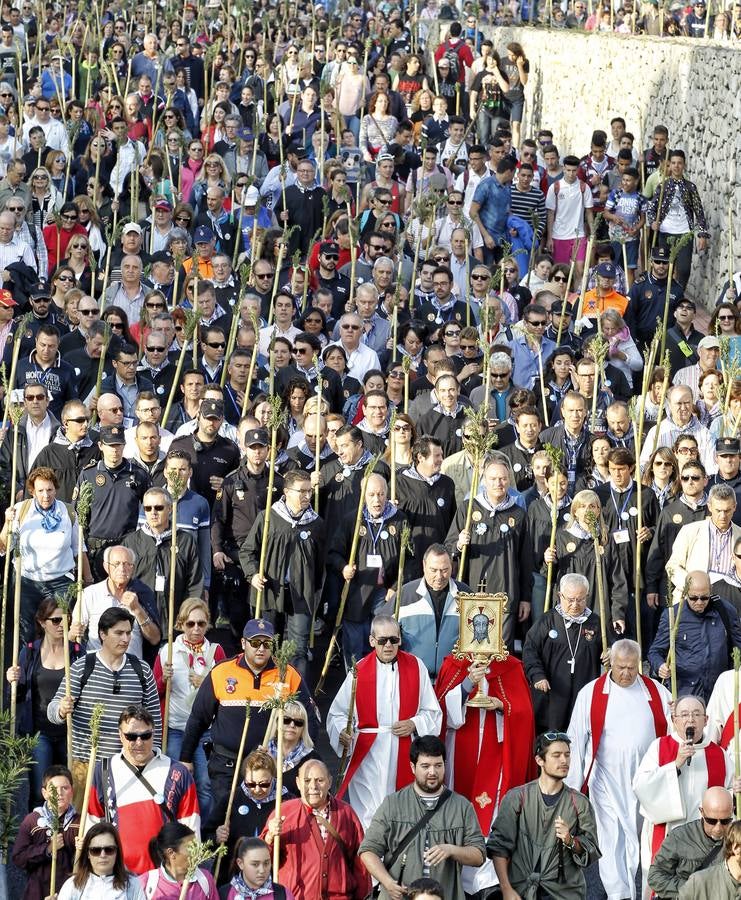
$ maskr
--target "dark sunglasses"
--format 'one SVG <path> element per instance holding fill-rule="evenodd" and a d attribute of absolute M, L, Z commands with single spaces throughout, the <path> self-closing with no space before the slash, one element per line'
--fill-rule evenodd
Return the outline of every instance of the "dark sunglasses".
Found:
<path fill-rule="evenodd" d="M 155 511 L 162 512 L 166 507 L 162 504 L 154 504 L 150 505 L 144 505 L 143 508 L 145 512 L 151 511 Z"/>
<path fill-rule="evenodd" d="M 470 276 L 472 280 L 487 280 L 490 276 L 486 274 L 473 274 Z"/>
<path fill-rule="evenodd" d="M 98 315 L 99 311 L 98 309 L 78 309 L 78 313 L 83 316 L 93 316 Z"/>
<path fill-rule="evenodd" d="M 720 818 L 716 818 L 710 817 L 703 815 L 702 818 L 708 825 L 713 826 L 720 824 L 725 826 L 729 825 L 733 821 L 733 817 Z"/>
<path fill-rule="evenodd" d="M 150 346 L 146 348 L 148 353 L 149 352 L 164 352 L 166 348 L 163 346 Z"/>
<path fill-rule="evenodd" d="M 687 599 L 692 601 L 699 602 L 709 602 L 711 598 L 710 595 L 691 595 L 687 594 Z"/>
<path fill-rule="evenodd" d="M 272 650 L 273 645 L 273 641 L 270 639 L 263 639 L 255 637 L 253 638 L 247 639 L 247 643 L 254 649 L 266 648 Z"/>
<path fill-rule="evenodd" d="M 115 855 L 119 849 L 114 845 L 102 845 L 104 846 L 90 847 L 88 849 L 89 856 L 98 857 L 104 855 Z"/>
<path fill-rule="evenodd" d="M 293 725 L 296 727 L 301 728 L 305 725 L 305 720 L 303 719 L 285 716 L 284 715 L 283 721 L 284 725 Z"/>
<path fill-rule="evenodd" d="M 390 644 L 393 646 L 400 644 L 401 638 L 397 636 L 384 636 L 375 638 L 376 643 L 381 646 L 386 646 L 386 644 Z"/>
<path fill-rule="evenodd" d="M 64 621 L 64 616 L 53 616 L 55 617 L 50 617 L 46 619 L 47 622 L 51 622 L 53 625 L 58 626 Z"/>
<path fill-rule="evenodd" d="M 186 628 L 191 628 L 198 627 L 205 628 L 208 626 L 208 622 L 204 620 L 200 620 L 196 621 L 193 620 L 189 620 L 184 623 Z"/>
<path fill-rule="evenodd" d="M 85 422 L 88 422 L 88 418 L 85 416 L 79 416 L 77 417 L 69 417 L 66 421 L 66 423 L 72 422 L 74 423 L 81 424 Z"/>
<path fill-rule="evenodd" d="M 124 733 L 123 736 L 128 742 L 135 743 L 139 740 L 145 742 L 151 739 L 153 735 L 153 730 L 148 730 L 148 731 L 136 733 Z"/>
<path fill-rule="evenodd" d="M 255 782 L 257 781 L 247 781 L 245 783 L 248 788 L 252 790 L 259 788 L 264 790 L 268 790 L 272 785 L 272 781 L 264 782 L 266 781 Z"/>
<path fill-rule="evenodd" d="M 558 275 L 559 276 L 554 276 L 552 280 L 555 282 L 565 282 L 568 280 L 566 276 Z"/>
<path fill-rule="evenodd" d="M 685 482 L 690 481 L 695 482 L 699 482 L 703 477 L 699 475 L 681 475 L 681 481 Z"/>
<path fill-rule="evenodd" d="M 222 348 L 222 349 L 226 347 L 226 342 L 205 342 L 207 346 L 208 346 L 215 349 L 218 348 Z"/>

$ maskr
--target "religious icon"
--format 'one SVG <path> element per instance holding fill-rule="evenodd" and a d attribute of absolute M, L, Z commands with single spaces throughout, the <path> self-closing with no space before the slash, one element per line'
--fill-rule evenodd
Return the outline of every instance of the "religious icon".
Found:
<path fill-rule="evenodd" d="M 453 648 L 453 653 L 458 659 L 466 658 L 473 662 L 478 661 L 505 660 L 509 654 L 502 636 L 503 619 L 508 601 L 506 593 L 485 593 L 483 583 L 478 593 L 459 593 L 456 599 L 459 613 L 459 638 Z M 470 706 L 487 707 L 488 697 L 476 694 L 466 704 Z"/>

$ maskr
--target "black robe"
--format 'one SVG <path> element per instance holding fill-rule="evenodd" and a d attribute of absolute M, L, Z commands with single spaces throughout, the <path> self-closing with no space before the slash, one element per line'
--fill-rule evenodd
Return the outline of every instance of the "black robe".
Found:
<path fill-rule="evenodd" d="M 347 467 L 337 458 L 322 466 L 320 472 L 320 513 L 327 522 L 339 523 L 347 516 L 356 514 L 361 492 L 362 480 L 367 463 L 355 468 Z M 388 482 L 390 478 L 390 471 L 386 463 L 379 460 L 375 465 L 374 474 L 379 474 Z"/>
<path fill-rule="evenodd" d="M 264 574 L 267 580 L 262 596 L 262 608 L 267 611 L 291 614 L 311 614 L 315 612 L 323 576 L 326 553 L 326 531 L 324 522 L 318 515 L 312 521 L 289 523 L 273 507 L 271 511 Z M 264 509 L 258 515 L 240 551 L 239 557 L 245 576 L 249 581 L 259 571 L 265 513 Z M 256 591 L 252 587 L 250 601 L 254 608 L 256 600 Z"/>
<path fill-rule="evenodd" d="M 289 241 L 288 258 L 291 259 L 296 250 L 300 250 L 302 258 L 307 255 L 317 232 L 321 229 L 323 221 L 323 206 L 322 202 L 325 192 L 322 187 L 315 187 L 305 191 L 297 185 L 290 185 L 285 190 L 285 207 L 283 195 L 279 195 L 274 211 L 280 222 L 280 215 L 284 210 L 288 212 L 288 228 L 299 226 L 291 234 Z"/>
<path fill-rule="evenodd" d="M 596 487 L 595 492 L 601 501 L 604 520 L 607 528 L 609 540 L 617 554 L 630 594 L 634 593 L 636 548 L 637 542 L 637 491 L 634 481 L 631 489 L 619 493 L 612 491 L 609 483 Z M 642 518 L 643 527 L 654 529 L 660 513 L 658 501 L 654 492 L 650 486 L 643 486 L 641 496 Z M 622 543 L 616 543 L 613 534 L 617 531 L 628 530 L 629 541 Z M 645 572 L 645 562 L 650 545 L 650 540 L 640 545 L 642 560 L 642 573 Z M 627 518 L 620 515 L 623 511 L 627 514 Z"/>
<path fill-rule="evenodd" d="M 427 435 L 437 438 L 442 444 L 443 453 L 446 458 L 463 449 L 463 429 L 466 418 L 465 409 L 471 404 L 467 402 L 460 407 L 454 416 L 447 415 L 433 408 L 428 411 L 418 420 L 417 426 L 419 435 Z"/>
<path fill-rule="evenodd" d="M 551 530 L 551 508 L 543 497 L 539 497 L 527 506 L 527 520 L 531 543 L 533 550 L 533 571 L 540 571 L 543 564 L 545 551 L 550 544 Z M 557 531 L 568 523 L 570 516 L 567 505 L 557 512 Z"/>
<path fill-rule="evenodd" d="M 707 507 L 704 505 L 694 510 L 678 498 L 666 504 L 659 516 L 647 556 L 645 568 L 645 587 L 647 593 L 659 593 L 661 601 L 665 598 L 667 587 L 665 566 L 672 553 L 673 545 L 682 527 L 690 523 L 704 520 L 707 516 Z"/>
<path fill-rule="evenodd" d="M 379 533 L 379 525 L 373 525 L 372 529 L 364 518 L 360 528 L 356 559 L 357 573 L 350 583 L 344 614 L 344 619 L 350 622 L 364 622 L 371 617 L 373 600 L 377 595 L 379 588 L 387 589 L 393 587 L 397 581 L 402 528 L 406 522 L 405 514 L 397 509 L 392 515 L 385 519 Z M 349 561 L 356 516 L 352 515 L 345 518 L 340 527 L 334 530 L 330 536 L 327 565 L 338 572 L 342 584 L 342 569 Z M 383 567 L 369 567 L 367 563 L 369 555 L 380 555 Z"/>
<path fill-rule="evenodd" d="M 518 609 L 521 602 L 530 602 L 531 598 L 533 563 L 533 546 L 528 530 L 525 510 L 515 505 L 492 514 L 489 508 L 475 498 L 473 505 L 471 528 L 471 542 L 467 551 L 465 572 L 457 574 L 459 579 L 464 578 L 477 591 L 483 580 L 488 593 L 504 592 L 508 595 L 508 601 L 503 624 L 503 637 L 508 647 L 512 650 L 518 618 Z M 458 536 L 465 527 L 467 505 L 462 505 L 458 510 L 454 521 L 451 525 L 445 543 L 452 556 L 461 557 L 457 547 Z"/>
<path fill-rule="evenodd" d="M 599 617 L 594 611 L 581 626 L 581 632 L 574 656 L 575 662 L 573 676 L 569 662 L 571 656 L 564 621 L 561 615 L 553 607 L 531 627 L 524 642 L 522 661 L 532 691 L 537 733 L 553 730 L 563 731 L 567 729 L 577 694 L 586 684 L 600 676 L 601 668 L 600 657 L 602 652 L 601 629 Z M 544 679 L 548 680 L 551 689 L 547 693 L 534 689 L 534 684 Z M 576 626 L 572 624 L 569 630 L 570 645 L 575 648 L 577 633 Z"/>
<path fill-rule="evenodd" d="M 518 491 L 522 492 L 533 486 L 534 482 L 534 478 L 532 468 L 532 455 L 543 448 L 539 440 L 532 451 L 525 449 L 517 442 L 503 446 L 500 451 L 510 460 L 515 476 L 515 485 Z"/>
<path fill-rule="evenodd" d="M 405 513 L 411 529 L 411 539 L 414 550 L 413 555 L 408 555 L 405 567 L 405 582 L 421 577 L 424 552 L 433 543 L 444 543 L 456 510 L 455 485 L 452 479 L 441 473 L 431 486 L 426 480 L 422 480 L 409 474 L 409 470 L 404 470 L 397 479 L 396 492 L 398 505 Z"/>

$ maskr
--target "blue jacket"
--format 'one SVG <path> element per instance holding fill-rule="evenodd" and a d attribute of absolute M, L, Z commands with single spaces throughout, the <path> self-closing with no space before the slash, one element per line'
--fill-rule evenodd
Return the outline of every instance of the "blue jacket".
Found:
<path fill-rule="evenodd" d="M 459 636 L 459 618 L 455 598 L 459 592 L 466 592 L 470 590 L 465 584 L 451 580 L 439 631 L 437 631 L 435 613 L 424 579 L 419 579 L 403 585 L 399 615 L 399 622 L 402 634 L 402 649 L 420 658 L 425 665 L 431 678 L 434 679 L 444 659 L 451 651 Z M 393 614 L 393 605 L 389 614 Z"/>
<path fill-rule="evenodd" d="M 741 628 L 737 611 L 731 603 L 714 596 L 705 612 L 699 615 L 691 610 L 687 603 L 683 605 L 676 638 L 677 676 L 677 696 L 690 693 L 702 697 L 707 703 L 717 679 L 729 666 L 730 646 L 741 647 Z M 666 661 L 669 649 L 669 627 L 668 610 L 664 608 L 656 636 L 647 654 L 652 674 L 656 675 L 661 664 Z M 730 630 L 729 636 L 718 608 L 721 604 Z"/>

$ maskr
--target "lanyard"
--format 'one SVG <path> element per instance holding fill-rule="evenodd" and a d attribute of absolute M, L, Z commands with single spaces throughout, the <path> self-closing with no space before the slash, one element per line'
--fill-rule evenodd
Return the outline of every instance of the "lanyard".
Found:
<path fill-rule="evenodd" d="M 373 547 L 373 554 L 376 555 L 377 545 L 384 527 L 384 520 L 381 521 L 375 534 L 373 532 L 373 526 L 366 514 L 366 522 L 368 527 L 368 531 Z"/>
<path fill-rule="evenodd" d="M 631 484 L 630 490 L 629 490 L 620 510 L 618 510 L 618 506 L 615 497 L 615 493 L 611 485 L 610 490 L 611 500 L 619 521 L 626 521 L 627 517 L 625 513 L 632 496 L 633 490 L 633 484 Z"/>

